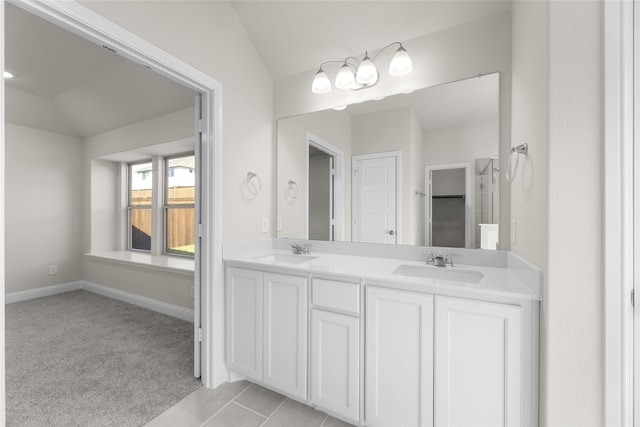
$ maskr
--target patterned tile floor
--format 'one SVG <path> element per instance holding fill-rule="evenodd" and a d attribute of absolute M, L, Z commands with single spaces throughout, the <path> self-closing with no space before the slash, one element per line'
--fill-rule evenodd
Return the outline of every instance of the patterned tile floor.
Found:
<path fill-rule="evenodd" d="M 346 427 L 351 425 L 303 404 L 299 403 L 279 394 L 247 381 L 240 381 L 231 383 L 227 383 L 214 390 L 203 388 L 197 390 L 147 424 L 147 427 L 173 427 L 178 425 L 184 427 Z"/>

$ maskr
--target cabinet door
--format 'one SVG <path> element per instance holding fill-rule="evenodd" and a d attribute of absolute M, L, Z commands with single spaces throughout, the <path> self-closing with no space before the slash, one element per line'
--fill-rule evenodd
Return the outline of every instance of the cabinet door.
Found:
<path fill-rule="evenodd" d="M 227 361 L 229 369 L 244 375 L 253 380 L 262 381 L 262 273 L 255 271 L 236 268 L 226 268 L 226 339 Z"/>
<path fill-rule="evenodd" d="M 365 396 L 366 426 L 433 426 L 433 297 L 429 295 L 372 287 L 366 289 L 366 311 Z"/>
<path fill-rule="evenodd" d="M 437 426 L 521 426 L 521 374 L 522 324 L 520 307 L 507 305 L 443 297 L 437 297 L 435 313 L 435 421 Z"/>
<path fill-rule="evenodd" d="M 263 277 L 264 294 L 263 357 L 263 382 L 293 396 L 306 400 L 307 376 L 307 278 L 303 277 L 265 273 Z"/>
<path fill-rule="evenodd" d="M 311 315 L 311 400 L 315 405 L 358 423 L 359 419 L 360 373 L 360 355 L 359 318 L 321 310 L 313 309 Z"/>

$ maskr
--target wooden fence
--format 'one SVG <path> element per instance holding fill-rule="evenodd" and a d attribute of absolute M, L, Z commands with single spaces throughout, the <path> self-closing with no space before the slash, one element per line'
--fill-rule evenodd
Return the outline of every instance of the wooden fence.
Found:
<path fill-rule="evenodd" d="M 195 241 L 195 208 L 169 208 L 166 220 L 168 237 L 167 242 L 167 248 L 179 248 L 184 246 L 193 245 Z M 152 229 L 150 209 L 134 209 L 131 211 L 132 219 L 132 226 L 138 229 L 142 235 L 150 236 Z M 195 191 L 194 187 L 175 187 L 168 190 L 168 194 L 169 204 L 187 204 L 195 202 Z M 137 206 L 150 204 L 152 199 L 151 190 L 132 190 L 131 199 L 132 205 Z"/>

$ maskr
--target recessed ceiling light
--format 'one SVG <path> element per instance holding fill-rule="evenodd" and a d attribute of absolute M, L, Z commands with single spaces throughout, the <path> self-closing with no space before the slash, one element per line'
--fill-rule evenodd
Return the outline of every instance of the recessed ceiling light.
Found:
<path fill-rule="evenodd" d="M 11 73 L 7 71 L 3 71 L 3 76 L 5 79 L 9 79 L 14 77 L 15 76 Z"/>

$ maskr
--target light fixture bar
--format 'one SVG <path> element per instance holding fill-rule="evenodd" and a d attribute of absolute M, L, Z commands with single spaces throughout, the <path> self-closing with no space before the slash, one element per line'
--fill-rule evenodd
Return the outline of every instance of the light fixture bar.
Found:
<path fill-rule="evenodd" d="M 312 92 L 318 94 L 327 93 L 331 91 L 331 82 L 323 67 L 328 64 L 334 63 L 338 63 L 342 64 L 336 76 L 334 84 L 336 88 L 345 90 L 349 89 L 354 90 L 359 90 L 371 87 L 376 85 L 379 79 L 379 73 L 374 61 L 385 49 L 395 45 L 399 46 L 392 58 L 388 69 L 389 75 L 395 77 L 407 75 L 412 72 L 412 61 L 402 43 L 398 42 L 394 42 L 379 50 L 371 59 L 366 51 L 364 57 L 360 62 L 357 58 L 352 57 L 348 57 L 343 61 L 328 61 L 321 64 L 312 82 Z"/>

